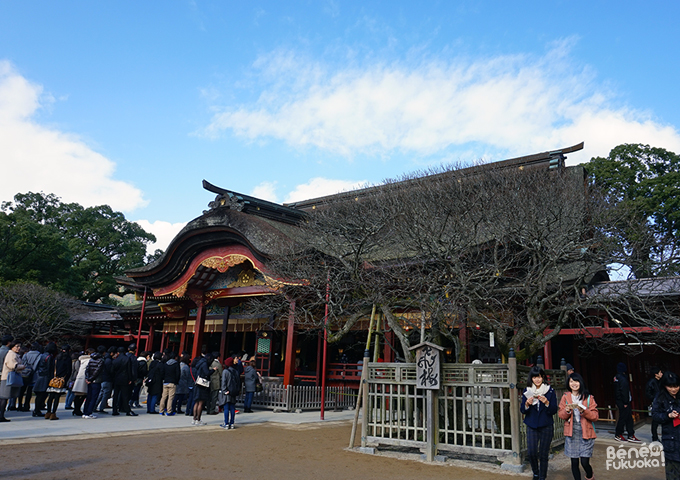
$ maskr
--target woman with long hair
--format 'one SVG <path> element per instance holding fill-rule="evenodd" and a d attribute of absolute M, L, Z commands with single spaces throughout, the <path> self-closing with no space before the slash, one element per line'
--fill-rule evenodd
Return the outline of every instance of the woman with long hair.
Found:
<path fill-rule="evenodd" d="M 551 444 L 554 432 L 554 424 L 553 415 L 557 412 L 558 406 L 554 389 L 548 384 L 546 374 L 542 368 L 535 366 L 530 369 L 527 380 L 527 387 L 524 392 L 520 407 L 521 413 L 525 415 L 524 421 L 526 425 L 527 437 L 528 457 L 532 468 L 534 480 L 545 480 L 547 475 L 550 444 Z"/>
<path fill-rule="evenodd" d="M 680 390 L 680 383 L 676 374 L 672 372 L 665 372 L 660 382 L 660 390 L 653 403 L 652 409 L 654 418 L 662 429 L 662 437 L 663 451 L 665 459 L 666 480 L 680 480 L 680 397 L 678 394 Z"/>
<path fill-rule="evenodd" d="M 571 467 L 574 480 L 581 480 L 579 461 L 586 474 L 586 480 L 593 480 L 593 470 L 590 464 L 590 458 L 592 457 L 596 435 L 593 424 L 599 417 L 595 400 L 586 387 L 582 376 L 577 373 L 572 373 L 568 378 L 569 391 L 564 393 L 560 402 L 558 414 L 565 422 L 564 426 L 565 444 L 564 454 L 571 459 Z"/>
<path fill-rule="evenodd" d="M 56 357 L 58 353 L 58 346 L 53 342 L 49 342 L 46 346 L 39 360 L 36 375 L 36 380 L 34 386 L 34 391 L 36 394 L 35 406 L 32 415 L 34 417 L 43 417 L 42 411 L 45 407 L 46 400 L 48 395 L 47 391 L 49 383 L 54 374 Z M 45 419 L 49 419 L 49 415 L 45 415 Z"/>
<path fill-rule="evenodd" d="M 209 380 L 213 370 L 208 366 L 213 362 L 213 357 L 209 354 L 195 358 L 192 364 L 192 370 L 191 368 L 192 377 L 196 383 L 194 390 L 194 395 L 193 418 L 192 425 L 202 426 L 207 424 L 201 421 L 202 412 L 205 404 L 210 398 L 210 391 Z M 201 385 L 205 381 L 209 382 L 207 386 Z"/>
<path fill-rule="evenodd" d="M 185 413 L 181 409 L 183 404 L 187 399 L 189 392 L 189 388 L 191 376 L 189 364 L 190 362 L 190 358 L 188 354 L 182 354 L 180 358 L 180 378 L 177 387 L 172 410 L 177 414 Z"/>
<path fill-rule="evenodd" d="M 51 375 L 51 379 L 63 379 L 65 381 L 71 377 L 72 371 L 72 363 L 69 345 L 63 345 L 60 352 L 55 359 L 55 363 L 54 370 Z M 45 415 L 45 419 L 52 420 L 58 420 L 56 413 L 59 403 L 61 395 L 68 391 L 64 383 L 63 387 L 48 386 L 47 391 L 48 395 L 47 404 L 47 410 Z"/>

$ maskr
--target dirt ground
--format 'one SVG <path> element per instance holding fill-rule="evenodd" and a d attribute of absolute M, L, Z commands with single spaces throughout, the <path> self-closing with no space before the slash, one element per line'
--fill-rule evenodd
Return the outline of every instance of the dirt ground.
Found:
<path fill-rule="evenodd" d="M 339 424 L 318 424 L 296 425 L 267 424 L 244 426 L 229 431 L 200 427 L 180 431 L 136 434 L 83 439 L 0 445 L 0 479 L 43 479 L 47 480 L 110 479 L 131 479 L 136 478 L 152 480 L 177 479 L 185 480 L 218 478 L 303 479 L 311 478 L 344 480 L 358 478 L 394 480 L 420 478 L 449 480 L 455 478 L 482 480 L 531 478 L 530 472 L 521 475 L 506 474 L 493 465 L 484 465 L 480 468 L 469 468 L 470 463 L 460 461 L 431 465 L 418 461 L 363 454 L 346 450 L 352 425 L 345 422 Z M 605 470 L 605 445 L 597 445 L 592 463 L 597 480 L 618 479 L 625 475 L 626 480 L 652 480 L 665 478 L 663 468 L 649 469 Z M 570 480 L 572 475 L 562 453 L 558 453 L 551 462 L 551 471 L 547 477 L 552 480 Z"/>

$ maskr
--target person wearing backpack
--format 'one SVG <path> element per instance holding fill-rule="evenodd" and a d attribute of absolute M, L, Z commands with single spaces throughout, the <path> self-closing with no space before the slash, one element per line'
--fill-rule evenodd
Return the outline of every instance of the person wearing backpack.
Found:
<path fill-rule="evenodd" d="M 36 378 L 33 390 L 36 394 L 36 398 L 32 415 L 34 417 L 41 417 L 45 414 L 41 412 L 46 408 L 47 390 L 51 378 L 55 368 L 55 361 L 58 350 L 57 345 L 53 342 L 49 342 L 45 348 L 45 352 L 41 355 L 36 373 Z"/>
<path fill-rule="evenodd" d="M 22 361 L 26 368 L 22 372 L 22 376 L 24 380 L 24 385 L 21 389 L 18 401 L 17 410 L 27 412 L 31 411 L 30 404 L 34 386 L 37 376 L 38 365 L 40 361 L 42 353 L 42 348 L 39 343 L 35 342 L 31 345 L 30 350 L 23 355 Z"/>
<path fill-rule="evenodd" d="M 224 423 L 220 426 L 225 429 L 234 429 L 235 411 L 235 406 L 236 400 L 240 392 L 241 383 L 240 374 L 234 366 L 233 359 L 234 358 L 230 357 L 225 360 L 225 369 L 223 370 L 221 382 L 220 401 L 223 405 L 224 415 Z"/>

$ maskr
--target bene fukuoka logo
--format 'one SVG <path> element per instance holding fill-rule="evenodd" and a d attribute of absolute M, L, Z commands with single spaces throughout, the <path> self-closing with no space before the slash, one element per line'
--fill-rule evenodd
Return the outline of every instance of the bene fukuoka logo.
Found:
<path fill-rule="evenodd" d="M 638 447 L 624 447 L 624 445 L 619 445 L 618 449 L 612 446 L 607 447 L 606 452 L 607 457 L 606 464 L 607 471 L 611 468 L 618 470 L 641 468 L 652 468 L 665 466 L 665 458 L 663 450 L 663 446 L 659 441 L 648 444 L 644 443 Z"/>

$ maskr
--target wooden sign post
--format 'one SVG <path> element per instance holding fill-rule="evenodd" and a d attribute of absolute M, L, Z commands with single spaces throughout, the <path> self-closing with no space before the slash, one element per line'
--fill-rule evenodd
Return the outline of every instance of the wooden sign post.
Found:
<path fill-rule="evenodd" d="M 426 409 L 427 407 L 426 430 L 426 450 L 425 455 L 427 461 L 433 461 L 437 453 L 438 423 L 438 395 L 441 384 L 441 353 L 444 349 L 440 346 L 427 342 L 423 342 L 410 348 L 416 351 L 416 388 L 427 390 Z"/>

